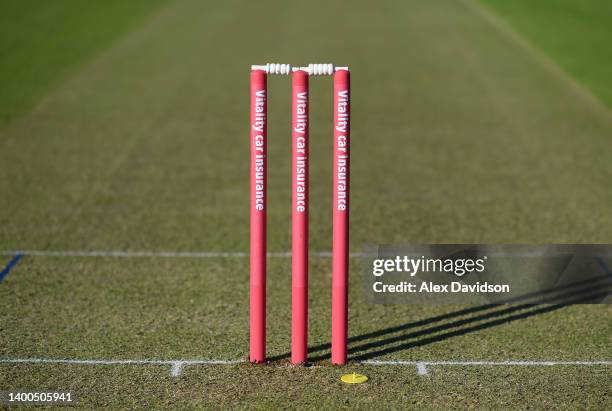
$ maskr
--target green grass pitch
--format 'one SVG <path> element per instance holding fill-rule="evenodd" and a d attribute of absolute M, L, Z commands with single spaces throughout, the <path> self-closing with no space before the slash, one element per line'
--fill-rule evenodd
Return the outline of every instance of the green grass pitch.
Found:
<path fill-rule="evenodd" d="M 246 1 L 104 2 L 85 9 L 79 1 L 4 3 L 9 13 L 0 13 L 0 47 L 14 59 L 0 59 L 0 109 L 0 270 L 10 261 L 15 250 L 56 251 L 63 255 L 25 255 L 0 283 L 0 390 L 72 390 L 82 408 L 334 408 L 524 408 L 611 409 L 610 384 L 612 365 L 479 365 L 474 362 L 612 362 L 610 306 L 495 307 L 469 312 L 462 306 L 385 306 L 362 304 L 359 259 L 351 259 L 350 364 L 342 368 L 329 365 L 331 259 L 313 256 L 310 266 L 310 338 L 312 367 L 288 367 L 290 340 L 290 258 L 270 257 L 268 276 L 269 366 L 248 365 L 248 259 L 241 254 L 248 251 L 248 66 L 273 61 L 302 63 L 331 61 L 352 67 L 352 158 L 351 249 L 358 253 L 364 244 L 459 243 L 610 243 L 612 230 L 612 115 L 608 107 L 611 59 L 577 53 L 581 23 L 564 30 L 569 1 L 549 1 L 534 10 L 529 2 L 467 1 L 305 2 Z M 269 79 L 269 250 L 290 251 L 290 90 L 287 78 Z M 327 252 L 331 245 L 332 92 L 330 78 L 311 79 L 311 251 Z M 213 253 L 193 256 L 142 255 L 133 257 L 65 255 L 85 251 Z M 584 16 L 593 16 L 594 34 L 604 31 L 605 2 L 580 1 Z M 18 363 L 20 359 L 151 361 L 147 363 Z M 342 385 L 338 377 L 353 370 L 371 377 L 361 386 Z M 549 40 L 557 37 L 575 45 L 559 51 Z M 230 360 L 229 364 L 190 364 L 190 360 Z M 518 32 L 510 36 L 489 13 Z M 29 67 L 28 55 L 37 55 L 44 63 Z M 516 36 L 526 39 L 533 48 L 528 51 Z M 57 15 L 70 23 L 58 27 Z M 59 56 L 52 48 L 66 43 Z M 387 366 L 363 361 L 390 361 Z"/>
<path fill-rule="evenodd" d="M 567 72 L 583 84 L 609 106 L 612 106 L 612 85 L 609 74 L 612 63 L 612 49 L 608 41 L 612 36 L 612 3 L 605 0 L 576 1 L 572 0 L 542 0 L 535 2 L 527 0 L 484 0 L 483 2 L 501 15 L 535 45 L 548 55 Z"/>

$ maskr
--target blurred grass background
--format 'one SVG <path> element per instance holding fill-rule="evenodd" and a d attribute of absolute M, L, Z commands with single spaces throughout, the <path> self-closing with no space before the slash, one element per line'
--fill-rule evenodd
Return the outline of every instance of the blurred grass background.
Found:
<path fill-rule="evenodd" d="M 77 70 L 79 65 L 110 45 L 127 31 L 159 6 L 165 0 L 115 0 L 93 1 L 71 0 L 0 0 L 0 127 L 16 116 L 29 110 L 52 87 Z"/>
<path fill-rule="evenodd" d="M 584 85 L 610 107 L 612 107 L 612 0 L 480 0 L 509 22 L 511 26 L 552 59 L 564 70 Z"/>

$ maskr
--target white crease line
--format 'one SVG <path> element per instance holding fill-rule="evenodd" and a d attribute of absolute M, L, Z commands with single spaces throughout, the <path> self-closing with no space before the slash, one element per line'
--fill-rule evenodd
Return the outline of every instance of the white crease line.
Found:
<path fill-rule="evenodd" d="M 422 376 L 428 375 L 428 366 L 560 366 L 585 366 L 612 365 L 612 361 L 401 361 L 403 360 L 392 361 L 366 360 L 361 362 L 362 365 L 387 366 L 416 366 L 417 373 Z"/>
<path fill-rule="evenodd" d="M 408 361 L 398 360 L 396 361 L 370 360 L 359 362 L 363 365 L 407 365 L 419 367 L 456 365 L 457 366 L 544 366 L 567 365 L 585 366 L 596 365 L 612 365 L 612 361 L 528 361 Z"/>
<path fill-rule="evenodd" d="M 249 258 L 249 252 L 231 251 L 226 252 L 206 251 L 183 252 L 179 251 L 133 251 L 111 250 L 95 250 L 87 251 L 65 250 L 0 250 L 0 256 L 12 256 L 19 254 L 26 256 L 67 257 L 115 257 L 126 258 L 149 257 L 174 258 Z M 531 253 L 487 253 L 487 256 L 499 257 L 539 257 L 570 256 L 572 253 L 546 253 L 535 252 Z M 289 250 L 285 252 L 267 252 L 268 258 L 290 258 L 292 254 Z M 314 251 L 309 253 L 310 256 L 321 258 L 331 258 L 332 253 L 327 251 Z M 377 253 L 352 252 L 348 254 L 352 258 L 357 258 L 369 256 L 377 256 Z M 602 252 L 597 256 L 608 256 L 607 252 Z M 408 253 L 408 256 L 418 257 L 420 255 Z M 395 253 L 388 256 L 395 257 Z M 386 256 L 382 255 L 378 257 L 384 258 Z"/>
<path fill-rule="evenodd" d="M 170 371 L 170 375 L 174 377 L 176 377 L 181 373 L 182 369 L 184 363 L 180 361 L 176 361 L 178 362 L 173 363 Z"/>
<path fill-rule="evenodd" d="M 117 360 L 67 359 L 54 359 L 32 358 L 0 359 L 0 363 L 13 364 L 23 363 L 30 364 L 61 364 L 84 365 L 170 365 L 170 376 L 178 377 L 185 366 L 202 365 L 206 366 L 217 365 L 230 365 L 244 364 L 248 362 L 241 360 L 216 360 L 212 359 L 202 360 L 185 360 L 181 359 L 167 360 Z M 401 360 L 393 361 L 366 360 L 358 363 L 360 365 L 387 366 L 415 366 L 418 374 L 424 376 L 428 375 L 428 366 L 559 366 L 595 366 L 599 365 L 612 366 L 612 361 L 497 361 L 405 361 Z M 318 366 L 307 368 L 320 368 Z M 279 367 L 286 367 L 284 364 Z"/>
<path fill-rule="evenodd" d="M 50 363 L 65 364 L 88 365 L 131 365 L 136 364 L 149 365 L 174 365 L 178 363 L 185 365 L 233 365 L 245 362 L 241 360 L 209 360 L 205 359 L 201 360 L 184 360 L 180 359 L 174 360 L 145 360 L 122 359 L 111 360 L 101 359 L 97 360 L 91 359 L 54 359 L 32 358 L 20 358 L 16 359 L 0 359 L 0 363 Z"/>
<path fill-rule="evenodd" d="M 423 376 L 428 374 L 428 371 L 425 363 L 419 362 L 417 362 L 416 366 L 418 374 Z"/>
<path fill-rule="evenodd" d="M 67 257 L 119 257 L 124 258 L 147 257 L 176 258 L 249 258 L 249 252 L 197 252 L 149 251 L 119 251 L 115 250 L 101 251 L 56 251 L 34 250 L 16 250 L 14 251 L 0 251 L 0 255 L 6 256 L 11 255 L 21 254 L 25 256 Z M 291 257 L 291 252 L 270 252 L 266 255 L 271 258 L 287 258 Z M 322 258 L 331 258 L 332 252 L 310 252 L 310 256 Z M 352 258 L 359 258 L 367 254 L 357 252 L 348 254 Z"/>
<path fill-rule="evenodd" d="M 184 366 L 195 365 L 235 365 L 245 362 L 240 360 L 93 360 L 85 359 L 81 360 L 71 359 L 53 359 L 31 358 L 25 358 L 21 359 L 0 359 L 0 363 L 13 364 L 18 363 L 41 364 L 59 364 L 82 365 L 171 365 L 170 375 L 174 377 L 178 377 L 182 371 Z"/>

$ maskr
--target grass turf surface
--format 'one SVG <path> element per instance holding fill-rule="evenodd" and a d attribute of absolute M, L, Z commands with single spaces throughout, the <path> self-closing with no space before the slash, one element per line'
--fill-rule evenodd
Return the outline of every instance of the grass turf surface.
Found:
<path fill-rule="evenodd" d="M 76 71 L 80 64 L 93 56 L 100 50 L 108 46 L 131 26 L 153 10 L 160 0 L 136 0 L 124 1 L 116 0 L 92 2 L 85 4 L 78 0 L 58 0 L 54 1 L 32 0 L 13 1 L 9 0 L 0 0 L 0 51 L 3 57 L 0 61 L 0 81 L 2 85 L 0 96 L 0 127 L 28 110 L 51 88 Z"/>
<path fill-rule="evenodd" d="M 501 0 L 481 0 L 506 19 L 529 40 L 557 62 L 561 67 L 584 85 L 610 107 L 612 107 L 612 81 L 609 76 L 612 69 L 612 47 L 609 40 L 612 36 L 612 3 L 605 0 L 574 1 L 570 0 L 542 0 L 538 1 L 520 0 L 509 1 Z"/>
<path fill-rule="evenodd" d="M 289 4 L 238 2 L 220 4 L 187 1 L 168 4 L 51 93 L 39 109 L 16 120 L 0 131 L 0 162 L 4 164 L 0 200 L 0 249 L 239 251 L 248 250 L 248 65 L 272 60 L 302 63 L 316 60 L 350 64 L 353 74 L 352 250 L 368 243 L 489 242 L 611 242 L 610 118 L 594 109 L 464 2 L 427 2 Z M 0 358 L 174 359 L 179 358 L 244 359 L 248 342 L 248 259 L 70 258 L 25 257 L 0 285 Z M 610 367 L 432 367 L 428 376 L 418 376 L 414 367 L 351 365 L 346 371 L 363 370 L 372 380 L 362 387 L 341 386 L 337 378 L 345 370 L 327 366 L 303 369 L 284 368 L 289 345 L 290 260 L 269 260 L 269 351 L 280 367 L 223 366 L 186 368 L 179 377 L 170 377 L 167 366 L 88 366 L 0 364 L 0 388 L 72 388 L 85 406 L 129 407 L 135 405 L 291 407 L 372 407 L 373 403 L 390 407 L 609 407 Z M 410 360 L 610 360 L 609 306 L 569 306 L 456 335 L 447 332 L 486 323 L 474 315 L 475 321 L 443 329 L 408 325 L 462 308 L 443 306 L 361 306 L 358 261 L 352 261 L 350 335 L 357 336 L 407 324 L 398 331 L 351 343 L 351 359 Z M 311 81 L 311 249 L 329 250 L 331 195 L 331 82 L 324 78 Z M 290 250 L 290 168 L 288 79 L 272 78 L 270 82 L 270 250 Z M 329 341 L 330 271 L 328 259 L 315 259 L 311 265 L 311 346 L 323 346 Z M 325 366 L 327 350 L 313 352 Z M 393 61 L 384 70 L 376 61 Z"/>

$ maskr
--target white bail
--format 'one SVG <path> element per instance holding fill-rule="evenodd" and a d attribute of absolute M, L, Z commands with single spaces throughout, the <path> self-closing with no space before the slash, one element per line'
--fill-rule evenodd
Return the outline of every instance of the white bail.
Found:
<path fill-rule="evenodd" d="M 332 64 L 328 63 L 323 64 L 319 63 L 315 64 L 310 64 L 305 67 L 294 67 L 293 70 L 294 72 L 300 70 L 307 72 L 310 76 L 320 76 L 333 75 L 335 71 L 344 70 L 348 71 L 350 69 L 347 67 L 337 67 Z"/>
<path fill-rule="evenodd" d="M 312 76 L 320 76 L 333 75 L 335 71 L 344 70 L 348 71 L 349 67 L 336 67 L 330 63 L 323 63 L 309 64 L 308 66 L 302 67 L 293 67 L 289 64 L 273 63 L 268 63 L 265 65 L 252 65 L 250 70 L 263 70 L 268 74 L 287 75 L 300 70 L 305 72 Z"/>
<path fill-rule="evenodd" d="M 292 71 L 292 68 L 290 64 L 272 63 L 268 63 L 265 65 L 252 65 L 250 70 L 262 70 L 269 74 L 289 75 Z"/>

